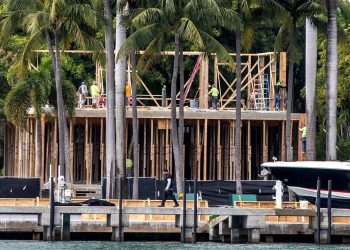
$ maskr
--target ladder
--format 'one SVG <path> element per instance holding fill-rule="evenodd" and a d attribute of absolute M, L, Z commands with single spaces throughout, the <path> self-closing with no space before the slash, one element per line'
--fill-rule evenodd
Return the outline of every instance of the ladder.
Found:
<path fill-rule="evenodd" d="M 259 79 L 255 79 L 253 82 L 253 88 L 252 88 L 254 99 L 254 109 L 257 110 L 268 110 L 269 108 L 269 91 L 270 93 L 268 76 L 269 75 L 265 74 L 259 77 Z"/>

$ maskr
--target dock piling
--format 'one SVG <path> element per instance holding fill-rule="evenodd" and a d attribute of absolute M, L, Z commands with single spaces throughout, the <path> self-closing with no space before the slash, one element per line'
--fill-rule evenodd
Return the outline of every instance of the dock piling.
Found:
<path fill-rule="evenodd" d="M 328 222 L 327 239 L 327 244 L 331 244 L 332 226 L 332 180 L 328 180 L 328 195 L 327 208 Z"/>
<path fill-rule="evenodd" d="M 50 217 L 49 234 L 49 240 L 52 241 L 54 240 L 54 234 L 55 236 L 54 229 L 55 231 L 54 221 L 55 213 L 54 196 L 54 177 L 52 176 L 50 176 L 50 192 L 49 196 L 50 202 Z"/>
<path fill-rule="evenodd" d="M 317 188 L 316 205 L 317 213 L 316 217 L 317 221 L 316 230 L 316 244 L 320 244 L 321 230 L 321 213 L 320 209 L 321 203 L 320 197 L 321 185 L 321 181 L 319 178 L 317 181 Z"/>
<path fill-rule="evenodd" d="M 186 243 L 186 179 L 184 179 L 183 184 L 183 213 L 182 220 L 181 237 L 181 243 Z"/>
<path fill-rule="evenodd" d="M 197 201 L 197 179 L 194 179 L 194 191 L 193 189 L 194 195 L 194 202 L 193 206 L 194 212 L 194 221 L 193 230 L 192 243 L 196 243 L 197 237 L 198 218 Z"/>

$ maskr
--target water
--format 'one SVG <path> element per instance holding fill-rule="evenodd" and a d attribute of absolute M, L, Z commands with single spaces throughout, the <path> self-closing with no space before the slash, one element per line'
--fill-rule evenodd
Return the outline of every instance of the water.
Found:
<path fill-rule="evenodd" d="M 188 249 L 203 250 L 228 249 L 233 249 L 238 250 L 242 249 L 255 250 L 262 250 L 266 249 L 273 250 L 309 250 L 350 249 L 349 245 L 318 246 L 314 244 L 301 244 L 297 243 L 279 244 L 233 244 L 213 243 L 209 242 L 193 244 L 183 244 L 175 242 L 127 242 L 119 243 L 113 242 L 87 241 L 54 242 L 32 241 L 14 241 L 0 241 L 0 249 L 11 250 L 19 250 L 23 249 L 28 250 L 63 250 L 67 249 L 82 250 L 94 250 L 98 249 L 105 250 L 114 249 L 112 250 L 125 249 L 148 249 L 157 250 Z"/>

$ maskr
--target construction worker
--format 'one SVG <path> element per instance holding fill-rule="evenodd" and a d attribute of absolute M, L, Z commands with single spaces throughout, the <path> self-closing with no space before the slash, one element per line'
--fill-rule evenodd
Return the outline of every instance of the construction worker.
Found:
<path fill-rule="evenodd" d="M 174 193 L 173 180 L 171 175 L 166 168 L 162 170 L 165 183 L 165 185 L 163 197 L 161 204 L 159 207 L 164 207 L 167 199 L 170 198 L 174 201 L 174 207 L 178 207 L 179 205 L 176 199 L 175 198 Z"/>
<path fill-rule="evenodd" d="M 131 89 L 128 83 L 126 83 L 125 92 L 125 99 L 126 97 L 125 101 L 125 105 L 128 106 L 129 106 L 130 99 L 131 93 Z"/>
<path fill-rule="evenodd" d="M 307 129 L 305 125 L 304 127 L 300 128 L 299 129 L 300 132 L 302 132 L 302 138 L 301 136 L 302 142 L 301 140 L 302 144 L 302 153 L 305 154 L 306 152 L 306 145 Z"/>
<path fill-rule="evenodd" d="M 85 104 L 86 100 L 86 97 L 88 93 L 87 87 L 84 81 L 81 84 L 81 85 L 78 90 L 79 98 L 79 108 L 83 108 Z"/>
<path fill-rule="evenodd" d="M 211 105 L 212 103 L 211 108 L 213 109 L 217 109 L 217 105 L 218 99 L 219 91 L 214 85 L 210 86 L 210 85 L 208 86 L 212 88 L 211 89 L 209 93 L 208 94 L 210 97 L 211 95 Z"/>
<path fill-rule="evenodd" d="M 92 108 L 97 108 L 97 104 L 99 97 L 99 89 L 97 85 L 96 81 L 94 81 L 92 87 L 91 85 L 90 90 L 92 98 Z"/>
<path fill-rule="evenodd" d="M 274 89 L 274 101 L 275 111 L 279 111 L 280 107 L 280 90 L 281 88 L 285 88 L 285 86 L 282 86 L 280 81 L 279 81 L 275 84 Z"/>

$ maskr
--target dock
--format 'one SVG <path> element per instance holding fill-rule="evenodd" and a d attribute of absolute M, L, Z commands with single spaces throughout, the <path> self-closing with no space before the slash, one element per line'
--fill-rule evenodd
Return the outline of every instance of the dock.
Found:
<path fill-rule="evenodd" d="M 118 201 L 113 201 L 117 206 L 110 207 L 102 206 L 55 206 L 54 213 L 53 234 L 50 234 L 50 209 L 47 200 L 31 199 L 23 199 L 15 205 L 8 201 L 6 205 L 0 205 L 0 235 L 4 233 L 32 233 L 33 240 L 71 240 L 71 233 L 104 233 L 109 234 L 112 241 L 123 241 L 125 233 L 132 235 L 140 233 L 177 234 L 184 233 L 186 242 L 193 242 L 194 231 L 206 236 L 210 241 L 219 241 L 237 243 L 243 240 L 250 243 L 272 242 L 282 236 L 305 236 L 312 238 L 317 234 L 317 217 L 315 208 L 302 208 L 296 203 L 297 207 L 288 206 L 282 209 L 256 207 L 223 206 L 219 207 L 208 207 L 205 201 L 198 202 L 197 219 L 198 227 L 194 230 L 196 224 L 194 216 L 193 201 L 187 201 L 186 219 L 185 225 L 183 221 L 184 211 L 180 203 L 180 207 L 176 208 L 171 207 L 172 203 L 167 203 L 165 207 L 156 207 L 161 202 L 156 200 L 132 201 L 123 201 L 122 211 L 119 211 Z M 332 209 L 332 226 L 331 235 L 341 239 L 343 243 L 350 243 L 350 211 L 343 209 Z M 321 214 L 320 240 L 321 244 L 327 243 L 327 211 L 322 209 Z"/>

